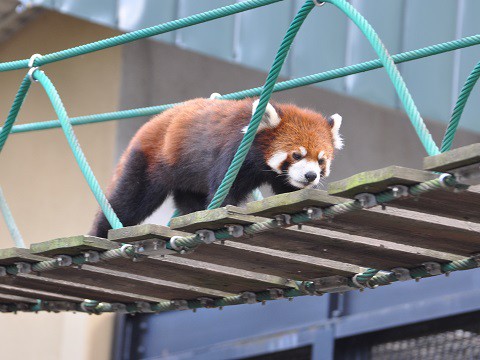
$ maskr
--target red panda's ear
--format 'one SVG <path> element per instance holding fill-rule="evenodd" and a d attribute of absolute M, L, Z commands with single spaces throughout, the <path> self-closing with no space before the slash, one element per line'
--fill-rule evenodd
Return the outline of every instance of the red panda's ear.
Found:
<path fill-rule="evenodd" d="M 340 127 L 342 122 L 342 117 L 338 114 L 333 114 L 335 115 L 331 115 L 328 119 L 328 123 L 330 124 L 333 138 L 333 144 L 336 149 L 342 149 L 344 145 L 343 140 L 339 132 Z"/>
<path fill-rule="evenodd" d="M 257 133 L 262 130 L 268 128 L 274 128 L 278 126 L 280 124 L 281 120 L 277 112 L 273 106 L 269 103 L 268 102 L 266 109 L 259 126 L 257 132 Z M 252 109 L 252 115 L 254 114 L 257 108 L 259 102 L 259 98 L 253 102 Z"/>

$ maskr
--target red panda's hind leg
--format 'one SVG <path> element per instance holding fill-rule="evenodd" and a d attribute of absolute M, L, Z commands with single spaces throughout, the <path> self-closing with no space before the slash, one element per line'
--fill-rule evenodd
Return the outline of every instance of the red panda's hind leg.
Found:
<path fill-rule="evenodd" d="M 138 150 L 132 150 L 121 174 L 115 184 L 108 198 L 109 202 L 124 226 L 131 226 L 139 224 L 155 211 L 164 201 L 170 192 L 167 181 L 162 177 L 166 169 L 159 168 L 154 177 L 147 172 L 148 165 L 144 154 Z M 106 238 L 111 227 L 103 212 L 99 211 L 89 234 L 95 236 Z"/>

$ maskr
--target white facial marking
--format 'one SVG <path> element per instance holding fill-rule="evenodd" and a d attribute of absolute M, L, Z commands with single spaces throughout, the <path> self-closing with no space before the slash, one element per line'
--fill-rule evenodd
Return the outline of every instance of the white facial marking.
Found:
<path fill-rule="evenodd" d="M 287 159 L 288 154 L 285 152 L 277 152 L 271 157 L 267 160 L 267 165 L 271 167 L 274 171 L 280 174 L 282 173 L 281 166 L 283 162 Z"/>
<path fill-rule="evenodd" d="M 325 159 L 325 168 L 324 177 L 328 177 L 330 173 L 331 161 L 331 159 Z"/>
<path fill-rule="evenodd" d="M 319 161 L 321 159 L 322 159 L 325 153 L 324 151 L 321 151 L 318 156 Z"/>
<path fill-rule="evenodd" d="M 342 122 L 342 118 L 339 114 L 335 114 L 330 116 L 329 120 L 333 123 L 331 131 L 332 131 L 333 141 L 334 147 L 337 149 L 342 149 L 344 145 L 343 140 L 339 132 L 340 127 Z"/>
<path fill-rule="evenodd" d="M 248 130 L 248 125 L 244 127 L 243 127 L 241 131 L 241 132 L 245 134 Z"/>
<path fill-rule="evenodd" d="M 307 151 L 302 145 L 299 149 L 302 156 L 305 157 L 307 153 Z"/>
<path fill-rule="evenodd" d="M 274 128 L 278 126 L 280 124 L 281 120 L 273 106 L 269 103 L 268 103 L 266 107 L 265 112 L 259 125 L 257 132 L 267 128 Z M 253 102 L 252 107 L 252 115 L 254 114 L 257 108 L 259 103 L 259 99 L 258 99 Z"/>
<path fill-rule="evenodd" d="M 290 184 L 296 187 L 301 188 L 306 188 L 315 186 L 319 183 L 320 175 L 320 167 L 317 161 L 313 161 L 305 159 L 299 161 L 292 164 L 288 170 L 289 180 Z M 314 181 L 310 183 L 306 181 L 305 175 L 309 172 L 314 172 L 317 176 Z"/>

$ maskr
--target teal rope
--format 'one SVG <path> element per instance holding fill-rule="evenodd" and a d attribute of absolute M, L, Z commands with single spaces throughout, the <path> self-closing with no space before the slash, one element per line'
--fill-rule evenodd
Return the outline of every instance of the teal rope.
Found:
<path fill-rule="evenodd" d="M 0 152 L 1 152 L 8 137 L 22 105 L 25 99 L 27 93 L 29 89 L 31 83 L 28 75 L 26 75 L 23 80 L 17 93 L 15 97 L 7 118 L 4 125 L 0 131 Z"/>
<path fill-rule="evenodd" d="M 176 209 L 175 208 L 174 212 L 171 217 L 167 224 L 168 228 L 170 226 L 172 219 L 176 218 L 177 217 L 182 215 L 182 212 L 180 210 Z"/>
<path fill-rule="evenodd" d="M 384 67 L 379 59 L 366 62 L 340 68 L 285 81 L 275 84 L 273 92 L 279 92 L 322 82 Z M 480 44 L 480 35 L 476 35 L 452 41 L 398 54 L 391 56 L 396 64 L 406 62 Z M 151 116 L 157 114 L 182 103 L 170 104 L 99 114 L 70 118 L 71 125 L 81 125 L 108 121 L 126 119 L 143 116 Z M 19 133 L 57 128 L 61 127 L 59 120 L 52 120 L 50 121 L 38 122 L 13 126 L 11 133 Z M 250 89 L 226 94 L 220 97 L 222 99 L 241 99 L 260 95 L 262 87 L 257 87 Z"/>
<path fill-rule="evenodd" d="M 7 203 L 5 198 L 1 186 L 0 188 L 0 210 L 4 218 L 10 234 L 14 242 L 16 247 L 25 248 L 25 244 L 22 237 L 20 232 L 15 222 Z"/>
<path fill-rule="evenodd" d="M 280 46 L 261 93 L 259 103 L 254 115 L 252 117 L 247 130 L 234 157 L 230 166 L 221 184 L 217 190 L 211 202 L 207 209 L 213 209 L 221 206 L 229 191 L 235 179 L 239 172 L 241 167 L 252 144 L 269 100 L 273 91 L 274 86 L 294 38 L 306 18 L 315 5 L 311 0 L 307 0 L 300 10 L 299 10 L 291 24 Z"/>
<path fill-rule="evenodd" d="M 120 45 L 141 39 L 165 33 L 231 15 L 252 9 L 275 3 L 284 0 L 250 0 L 230 5 L 169 22 L 155 26 L 131 32 L 110 38 L 49 54 L 43 56 L 34 60 L 33 66 L 39 66 L 58 61 Z M 28 59 L 0 63 L 0 72 L 20 69 L 28 67 Z"/>
<path fill-rule="evenodd" d="M 378 36 L 372 27 L 360 13 L 351 5 L 345 0 L 326 0 L 326 2 L 332 3 L 348 16 L 362 32 L 368 40 L 379 57 L 389 76 L 412 124 L 414 127 L 428 155 L 435 155 L 440 153 L 439 149 L 425 125 L 411 96 L 393 60 L 389 54 Z"/>
<path fill-rule="evenodd" d="M 102 210 L 109 222 L 113 229 L 122 228 L 123 226 L 108 201 L 93 173 L 82 151 L 69 120 L 64 106 L 57 91 L 52 83 L 43 71 L 38 70 L 34 72 L 34 77 L 44 88 L 61 123 L 64 132 L 70 147 L 81 170 L 90 188 Z"/>
<path fill-rule="evenodd" d="M 456 104 L 452 113 L 450 121 L 443 139 L 441 147 L 441 151 L 442 153 L 451 149 L 452 143 L 459 123 L 466 104 L 471 92 L 480 76 L 480 62 L 478 62 L 468 77 L 460 92 L 460 94 L 457 100 Z"/>

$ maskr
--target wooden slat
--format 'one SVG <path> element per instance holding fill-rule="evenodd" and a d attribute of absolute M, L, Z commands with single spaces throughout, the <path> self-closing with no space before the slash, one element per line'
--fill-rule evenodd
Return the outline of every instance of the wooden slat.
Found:
<path fill-rule="evenodd" d="M 404 185 L 409 186 L 437 178 L 437 175 L 429 172 L 397 166 L 390 166 L 385 168 L 372 171 L 363 172 L 342 180 L 330 183 L 328 187 L 328 194 L 349 198 L 354 198 L 357 194 L 366 192 L 376 194 L 388 190 L 390 186 L 399 185 Z"/>
<path fill-rule="evenodd" d="M 364 210 L 343 214 L 335 217 L 332 222 L 324 221 L 313 222 L 312 226 L 344 232 L 355 235 L 364 236 L 429 249 L 468 256 L 474 253 L 480 252 L 480 233 L 477 225 L 475 230 L 472 229 L 473 224 L 469 225 L 458 221 L 441 218 L 427 220 L 427 215 L 394 208 L 388 206 L 386 210 L 376 209 Z"/>
<path fill-rule="evenodd" d="M 445 152 L 441 154 L 424 158 L 424 169 L 432 171 L 436 171 L 447 172 L 454 169 L 470 165 L 477 163 L 480 163 L 480 143 L 477 143 Z"/>
<path fill-rule="evenodd" d="M 102 251 L 110 250 L 119 247 L 119 244 L 113 242 L 102 238 L 95 237 L 84 235 L 76 236 L 64 238 L 59 238 L 43 242 L 32 244 L 29 250 L 34 254 L 40 254 L 44 256 L 59 255 L 59 254 L 66 255 L 77 255 L 89 250 Z"/>
<path fill-rule="evenodd" d="M 291 254 L 303 254 L 315 257 L 353 264 L 364 267 L 370 267 L 387 270 L 395 267 L 402 266 L 415 267 L 427 261 L 437 261 L 442 262 L 460 259 L 464 256 L 426 249 L 415 246 L 404 245 L 386 241 L 352 235 L 303 225 L 301 231 L 295 228 L 277 229 L 260 233 L 251 238 L 246 240 L 248 244 L 260 244 L 264 247 L 284 251 Z"/>
<path fill-rule="evenodd" d="M 46 300 L 61 301 L 82 302 L 85 298 L 79 297 L 69 296 L 61 294 L 48 292 L 39 290 L 35 290 L 2 284 L 0 284 L 0 293 L 26 297 L 28 298 Z"/>
<path fill-rule="evenodd" d="M 407 198 L 392 202 L 392 206 L 426 213 L 434 215 L 442 216 L 460 220 L 480 223 L 480 191 L 474 187 L 470 187 L 470 189 L 456 193 L 445 190 L 438 190 L 425 193 L 416 198 Z"/>
<path fill-rule="evenodd" d="M 305 189 L 297 191 L 270 197 L 263 200 L 252 202 L 247 204 L 245 213 L 247 214 L 270 217 L 284 213 L 291 214 L 303 211 L 307 207 L 324 207 L 343 202 L 345 199 L 328 195 L 325 191 L 313 189 Z"/>
<path fill-rule="evenodd" d="M 210 210 L 199 211 L 172 219 L 170 225 L 171 229 L 193 233 L 197 230 L 204 229 L 215 230 L 225 228 L 226 225 L 232 224 L 249 225 L 256 221 L 250 216 L 243 214 L 244 210 L 241 208 L 233 206 L 226 206 L 226 207 Z"/>
<path fill-rule="evenodd" d="M 305 280 L 318 277 L 337 275 L 350 275 L 361 270 L 360 267 L 340 262 L 333 262 L 328 259 L 315 259 L 299 255 L 276 251 L 263 247 L 262 242 L 249 242 L 248 238 L 242 237 L 236 242 L 228 241 L 223 245 L 216 243 L 197 247 L 194 252 L 182 255 L 174 253 L 174 257 L 190 259 L 212 264 L 211 269 L 216 269 L 213 264 L 230 267 L 232 272 L 240 274 L 236 269 L 245 270 L 258 273 L 258 276 L 271 275 L 300 280 Z M 165 227 L 156 225 L 141 225 L 128 230 L 129 237 L 122 240 L 126 242 L 132 242 L 138 239 L 146 239 L 153 238 L 165 241 L 174 235 L 183 236 L 190 234 L 171 230 Z M 246 218 L 249 222 L 268 220 L 265 218 L 251 216 Z M 110 236 L 115 237 L 113 231 Z M 171 276 L 182 276 L 174 274 Z M 167 259 L 172 258 L 167 255 Z"/>

